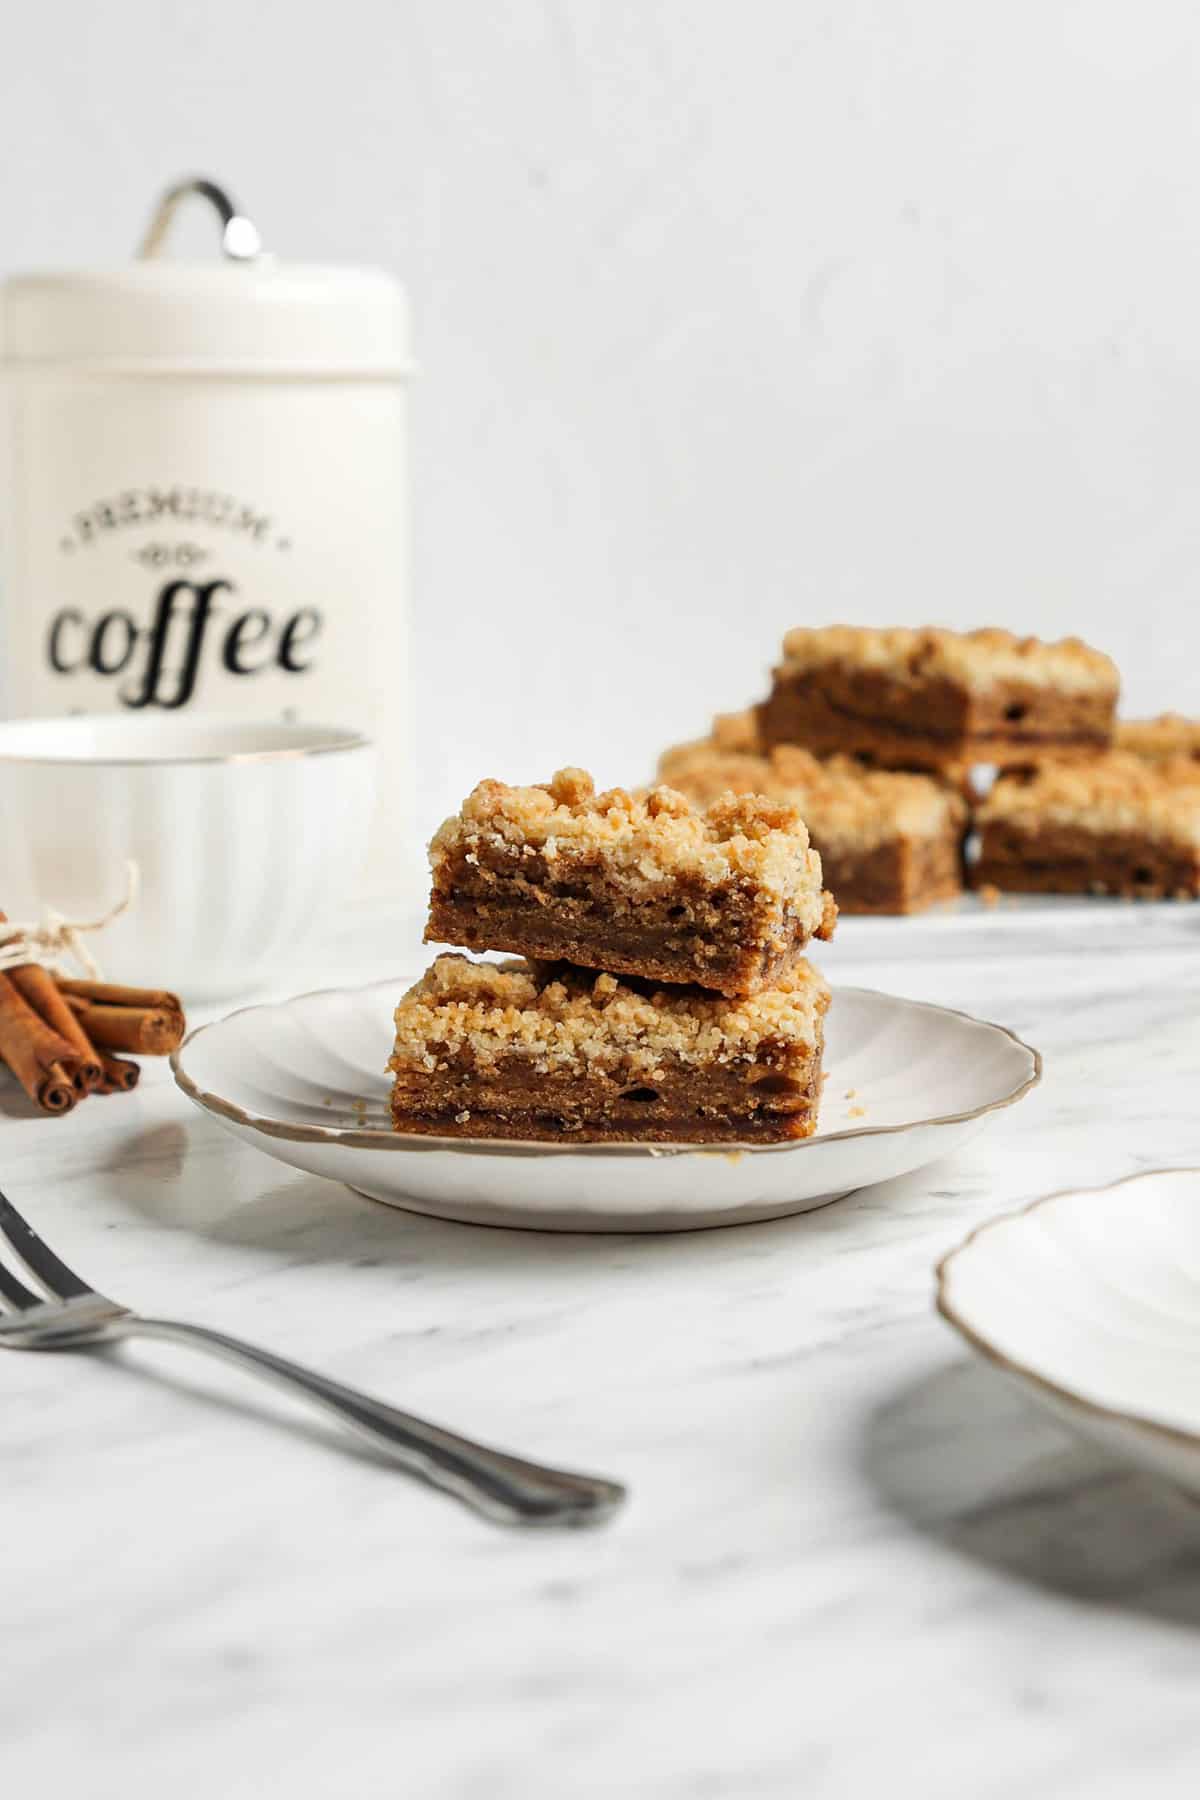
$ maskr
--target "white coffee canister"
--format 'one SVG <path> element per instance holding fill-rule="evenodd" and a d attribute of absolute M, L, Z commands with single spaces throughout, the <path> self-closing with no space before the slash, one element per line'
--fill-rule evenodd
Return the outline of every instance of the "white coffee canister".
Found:
<path fill-rule="evenodd" d="M 10 717 L 118 711 L 147 714 L 218 713 L 315 721 L 356 728 L 379 745 L 388 839 L 394 842 L 408 750 L 406 639 L 406 384 L 410 367 L 408 309 L 401 285 L 381 270 L 287 264 L 259 253 L 256 231 L 212 182 L 184 182 L 164 198 L 139 259 L 121 267 L 16 276 L 0 289 L 0 362 L 5 400 L 0 558 L 0 706 Z M 157 256 L 174 207 L 190 194 L 204 194 L 221 216 L 225 259 L 205 264 L 172 262 Z"/>

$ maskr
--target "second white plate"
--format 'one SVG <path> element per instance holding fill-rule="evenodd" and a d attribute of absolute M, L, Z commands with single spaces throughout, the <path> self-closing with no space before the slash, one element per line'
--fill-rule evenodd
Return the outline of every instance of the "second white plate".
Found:
<path fill-rule="evenodd" d="M 286 1164 L 347 1184 L 378 1200 L 451 1220 L 549 1230 L 600 1231 L 678 1230 L 767 1219 L 812 1209 L 855 1189 L 912 1171 L 956 1149 L 984 1126 L 991 1114 L 1024 1096 L 1040 1077 L 1039 1054 L 1005 1029 L 947 1009 L 855 988 L 837 989 L 827 1022 L 826 1082 L 818 1134 L 796 1144 L 725 1149 L 628 1145 L 516 1144 L 400 1135 L 389 1129 L 387 1061 L 392 1044 L 392 1009 L 407 983 L 401 978 L 356 989 L 330 990 L 244 1010 L 195 1032 L 171 1061 L 178 1084 L 189 1098 L 231 1132 Z"/>
<path fill-rule="evenodd" d="M 1029 1395 L 1074 1429 L 1130 1462 L 1148 1467 L 1200 1496 L 1200 1244 L 1200 1168 L 1146 1172 L 1106 1187 L 1056 1194 L 978 1228 L 939 1266 L 937 1300 L 940 1312 L 971 1346 L 1019 1382 Z"/>

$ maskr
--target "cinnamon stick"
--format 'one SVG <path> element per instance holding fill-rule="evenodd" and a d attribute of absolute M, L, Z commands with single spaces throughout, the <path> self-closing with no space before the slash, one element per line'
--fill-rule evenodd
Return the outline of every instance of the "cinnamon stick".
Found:
<path fill-rule="evenodd" d="M 72 1110 L 82 1096 L 61 1065 L 54 1065 L 31 1086 L 21 1083 L 31 1101 L 41 1110 L 53 1115 L 64 1114 Z M 5 1058 L 0 1055 L 0 1071 L 10 1067 Z"/>
<path fill-rule="evenodd" d="M 183 1012 L 121 1005 L 94 1004 L 68 995 L 67 1002 L 87 1037 L 98 1050 L 147 1055 L 167 1055 L 178 1047 L 186 1033 Z"/>
<path fill-rule="evenodd" d="M 9 971 L 12 984 L 27 1004 L 72 1050 L 71 1060 L 63 1065 L 78 1096 L 83 1097 L 102 1082 L 103 1074 L 95 1049 L 59 993 L 53 977 L 43 966 L 32 962 Z M 7 914 L 0 910 L 0 925 L 8 922 Z"/>
<path fill-rule="evenodd" d="M 60 993 L 50 972 L 40 965 L 32 963 L 9 970 L 9 979 L 27 1004 L 73 1049 L 73 1065 L 67 1065 L 74 1084 L 82 1094 L 99 1086 L 104 1078 L 100 1059 L 83 1026 Z"/>
<path fill-rule="evenodd" d="M 55 1115 L 69 1112 L 76 1104 L 80 1094 L 73 1079 L 62 1064 L 55 1062 L 49 1065 L 37 1090 L 35 1098 L 44 1111 Z"/>
<path fill-rule="evenodd" d="M 102 1067 L 103 1079 L 98 1091 L 103 1094 L 131 1090 L 139 1083 L 141 1071 L 139 1065 L 133 1062 L 99 1053 Z"/>
<path fill-rule="evenodd" d="M 61 1037 L 43 1020 L 18 991 L 9 975 L 0 973 L 0 1056 L 32 1100 L 47 1112 L 64 1113 L 76 1104 L 77 1095 L 68 1072 L 74 1053 L 71 1043 Z"/>
<path fill-rule="evenodd" d="M 177 995 L 165 990 L 139 988 L 91 980 L 61 977 L 56 977 L 57 985 L 64 994 L 95 1004 L 172 1012 L 182 1015 L 183 1007 Z"/>

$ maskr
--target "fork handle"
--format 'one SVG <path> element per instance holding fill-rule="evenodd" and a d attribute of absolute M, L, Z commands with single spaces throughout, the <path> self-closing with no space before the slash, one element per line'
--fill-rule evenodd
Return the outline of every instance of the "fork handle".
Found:
<path fill-rule="evenodd" d="M 526 1527 L 597 1524 L 612 1514 L 625 1499 L 625 1489 L 613 1481 L 544 1467 L 472 1441 L 234 1337 L 202 1326 L 127 1314 L 119 1323 L 113 1336 L 143 1336 L 195 1346 L 260 1374 L 284 1388 L 302 1394 L 411 1471 L 460 1498 L 492 1520 Z"/>

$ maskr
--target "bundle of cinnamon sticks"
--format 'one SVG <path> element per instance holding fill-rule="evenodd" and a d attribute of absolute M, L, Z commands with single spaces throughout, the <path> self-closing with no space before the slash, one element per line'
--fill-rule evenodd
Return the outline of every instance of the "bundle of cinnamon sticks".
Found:
<path fill-rule="evenodd" d="M 109 1094 L 134 1088 L 140 1077 L 140 1067 L 129 1055 L 161 1055 L 171 1053 L 183 1040 L 186 1024 L 181 1002 L 173 993 L 61 977 L 35 962 L 0 972 L 0 1062 L 9 1068 L 30 1098 L 48 1114 L 64 1114 L 91 1093 Z"/>

